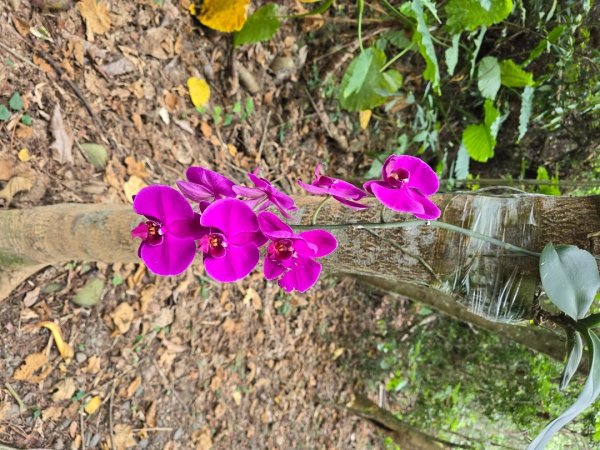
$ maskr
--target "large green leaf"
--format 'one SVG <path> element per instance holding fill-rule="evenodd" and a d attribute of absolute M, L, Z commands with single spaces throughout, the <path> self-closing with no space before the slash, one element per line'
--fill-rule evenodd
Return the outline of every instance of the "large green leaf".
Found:
<path fill-rule="evenodd" d="M 508 60 L 504 60 L 500 62 L 501 80 L 501 84 L 508 87 L 521 87 L 532 86 L 534 85 L 533 74 L 524 70 L 510 59 Z"/>
<path fill-rule="evenodd" d="M 235 46 L 269 40 L 275 35 L 280 26 L 280 22 L 277 13 L 278 8 L 276 4 L 272 3 L 268 3 L 257 9 L 252 15 L 251 14 L 248 18 L 242 29 L 234 34 L 233 42 Z"/>
<path fill-rule="evenodd" d="M 562 415 L 550 422 L 542 432 L 532 441 L 526 450 L 543 450 L 548 442 L 553 436 L 557 432 L 570 422 L 594 402 L 600 393 L 600 340 L 591 330 L 587 330 L 588 336 L 585 336 L 587 342 L 591 363 L 590 372 L 582 391 L 576 400 Z"/>
<path fill-rule="evenodd" d="M 351 62 L 345 73 L 340 86 L 340 105 L 345 109 L 351 111 L 358 111 L 375 108 L 386 102 L 388 97 L 396 93 L 402 84 L 402 76 L 395 70 L 381 71 L 387 61 L 384 51 L 374 47 L 365 50 Z"/>
<path fill-rule="evenodd" d="M 417 29 L 413 36 L 413 41 L 417 43 L 419 51 L 425 60 L 427 65 L 423 75 L 424 79 L 431 81 L 433 90 L 439 94 L 440 92 L 440 80 L 439 67 L 432 38 L 424 16 L 423 5 L 423 0 L 413 0 L 411 3 L 411 8 L 414 13 L 417 20 Z"/>
<path fill-rule="evenodd" d="M 561 381 L 559 389 L 562 390 L 567 386 L 572 377 L 576 372 L 582 357 L 583 349 L 583 342 L 579 332 L 571 332 L 572 336 L 569 336 L 570 346 L 570 350 L 569 357 L 562 374 Z"/>
<path fill-rule="evenodd" d="M 595 258 L 588 252 L 571 245 L 559 245 L 555 247 L 552 243 L 548 243 L 543 250 L 540 259 L 540 272 L 542 284 L 550 300 L 562 311 L 575 320 L 583 318 L 587 313 L 600 286 L 600 277 Z"/>
<path fill-rule="evenodd" d="M 552 184 L 548 185 L 542 185 L 538 186 L 538 189 L 541 194 L 558 196 L 562 194 L 558 186 L 558 175 L 552 177 L 551 179 L 546 168 L 540 165 L 537 170 L 536 180 L 541 181 L 552 181 Z"/>
<path fill-rule="evenodd" d="M 464 30 L 472 31 L 481 26 L 489 26 L 500 22 L 506 18 L 513 9 L 513 0 L 488 0 L 490 8 L 486 9 L 482 6 L 479 0 L 450 0 L 445 7 L 447 18 L 446 26 L 450 32 L 454 34 Z"/>
<path fill-rule="evenodd" d="M 483 124 L 478 124 L 476 125 L 470 125 L 462 132 L 462 143 L 473 160 L 480 162 L 485 162 L 494 155 L 495 139 L 491 136 L 487 127 Z"/>
<path fill-rule="evenodd" d="M 489 99 L 494 100 L 501 84 L 501 70 L 496 57 L 487 56 L 480 61 L 478 68 L 478 87 L 483 97 Z"/>

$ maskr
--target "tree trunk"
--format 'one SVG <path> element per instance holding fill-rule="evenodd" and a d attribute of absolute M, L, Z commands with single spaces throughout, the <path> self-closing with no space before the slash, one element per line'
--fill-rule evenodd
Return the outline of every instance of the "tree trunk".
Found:
<path fill-rule="evenodd" d="M 531 319 L 534 294 L 538 286 L 538 258 L 513 252 L 486 240 L 482 240 L 479 235 L 495 238 L 539 253 L 547 242 L 572 244 L 589 251 L 597 257 L 600 253 L 600 196 L 574 198 L 533 195 L 488 196 L 465 194 L 435 195 L 434 200 L 443 209 L 440 221 L 464 228 L 470 235 L 439 227 L 441 224 L 411 221 L 401 224 L 402 228 L 366 230 L 357 223 L 379 223 L 381 210 L 371 198 L 372 209 L 358 213 L 329 200 L 319 212 L 318 223 L 331 224 L 339 243 L 338 251 L 323 261 L 330 272 L 354 275 L 386 289 L 398 292 L 456 317 L 493 330 L 558 359 L 564 356 L 562 336 L 540 328 L 527 328 L 513 324 Z M 0 211 L 0 280 L 10 271 L 33 266 L 55 264 L 73 260 L 101 261 L 108 263 L 137 262 L 137 242 L 130 238 L 130 231 L 141 219 L 128 206 L 97 204 L 63 204 L 22 210 Z M 321 199 L 313 197 L 296 198 L 299 208 L 298 223 L 308 223 Z M 406 221 L 408 217 L 385 210 L 384 222 Z M 347 223 L 356 225 L 341 227 Z"/>

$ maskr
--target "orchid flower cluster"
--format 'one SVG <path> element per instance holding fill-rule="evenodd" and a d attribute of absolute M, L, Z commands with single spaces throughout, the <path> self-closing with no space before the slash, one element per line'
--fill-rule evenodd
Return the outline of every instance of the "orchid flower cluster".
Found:
<path fill-rule="evenodd" d="M 254 187 L 238 185 L 224 176 L 202 167 L 189 167 L 186 173 L 187 180 L 177 181 L 179 191 L 169 186 L 155 185 L 143 188 L 134 198 L 133 207 L 136 213 L 145 216 L 145 220 L 132 230 L 131 236 L 142 239 L 138 254 L 153 273 L 166 276 L 180 274 L 190 266 L 197 254 L 202 254 L 205 272 L 217 281 L 230 282 L 239 280 L 250 274 L 259 263 L 261 253 L 260 248 L 266 245 L 263 261 L 263 272 L 267 280 L 278 280 L 278 284 L 289 293 L 293 290 L 305 292 L 315 284 L 321 272 L 321 264 L 316 260 L 334 252 L 338 244 L 336 238 L 326 230 L 316 229 L 296 233 L 293 228 L 268 209 L 273 207 L 286 220 L 290 220 L 297 209 L 293 199 L 279 190 L 257 172 L 247 174 Z M 420 219 L 433 220 L 440 216 L 440 209 L 427 197 L 437 192 L 439 181 L 434 171 L 418 158 L 406 155 L 392 155 L 384 162 L 381 180 L 365 182 L 363 190 L 345 181 L 322 175 L 323 167 L 317 164 L 313 181 L 309 184 L 297 181 L 308 194 L 331 197 L 347 207 L 360 211 L 370 207 L 359 201 L 371 194 L 385 206 L 395 211 L 411 213 Z"/>

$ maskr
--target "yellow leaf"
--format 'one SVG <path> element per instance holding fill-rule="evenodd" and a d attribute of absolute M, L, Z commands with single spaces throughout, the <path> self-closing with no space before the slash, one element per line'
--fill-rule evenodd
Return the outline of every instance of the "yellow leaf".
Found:
<path fill-rule="evenodd" d="M 94 413 L 100 407 L 102 403 L 101 398 L 100 396 L 95 396 L 87 402 L 84 408 L 85 412 L 90 415 Z"/>
<path fill-rule="evenodd" d="M 368 110 L 363 110 L 359 112 L 359 118 L 360 126 L 363 130 L 367 128 L 371 117 L 372 116 L 372 112 L 369 108 Z"/>
<path fill-rule="evenodd" d="M 226 32 L 232 32 L 241 30 L 247 18 L 247 10 L 250 0 L 204 0 L 198 18 L 202 24 L 217 31 Z"/>
<path fill-rule="evenodd" d="M 206 81 L 202 79 L 194 77 L 190 77 L 187 81 L 187 85 L 189 90 L 190 97 L 193 104 L 196 108 L 201 107 L 205 107 L 208 102 L 210 98 L 211 93 L 210 88 Z"/>
<path fill-rule="evenodd" d="M 93 42 L 94 38 L 94 33 L 98 34 L 102 34 L 106 32 L 110 29 L 111 21 L 106 4 L 104 1 L 97 2 L 94 0 L 82 0 L 76 5 L 86 23 L 87 31 L 87 37 L 88 41 Z"/>
<path fill-rule="evenodd" d="M 74 357 L 74 352 L 72 348 L 69 344 L 65 342 L 62 336 L 60 329 L 56 323 L 49 321 L 45 321 L 37 324 L 38 327 L 44 327 L 51 331 L 52 335 L 60 354 L 65 360 Z"/>
<path fill-rule="evenodd" d="M 18 153 L 18 157 L 20 161 L 25 162 L 29 161 L 31 158 L 30 154 L 27 148 L 22 148 Z"/>

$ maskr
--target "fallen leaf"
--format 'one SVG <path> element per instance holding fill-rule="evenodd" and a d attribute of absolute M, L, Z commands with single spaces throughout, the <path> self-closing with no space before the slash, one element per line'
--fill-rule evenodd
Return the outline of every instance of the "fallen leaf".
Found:
<path fill-rule="evenodd" d="M 110 29 L 111 21 L 106 4 L 106 3 L 101 0 L 97 3 L 96 0 L 81 0 L 76 6 L 86 23 L 87 41 L 94 42 L 94 34 L 103 34 Z"/>
<path fill-rule="evenodd" d="M 134 313 L 132 307 L 127 303 L 123 302 L 116 307 L 110 315 L 120 335 L 128 332 L 134 317 Z"/>
<path fill-rule="evenodd" d="M 187 84 L 191 100 L 195 108 L 202 108 L 206 106 L 210 98 L 211 92 L 210 88 L 207 82 L 203 79 L 193 77 L 187 79 Z"/>
<path fill-rule="evenodd" d="M 123 184 L 123 188 L 126 198 L 133 203 L 133 196 L 137 194 L 141 189 L 148 185 L 140 178 L 137 176 L 133 175 Z"/>
<path fill-rule="evenodd" d="M 22 148 L 18 153 L 18 157 L 20 161 L 25 162 L 29 161 L 31 158 L 29 151 L 27 148 Z"/>
<path fill-rule="evenodd" d="M 196 16 L 202 24 L 217 31 L 226 32 L 240 31 L 247 19 L 247 9 L 251 0 L 204 0 L 199 15 Z M 193 15 L 195 11 L 190 10 Z"/>
<path fill-rule="evenodd" d="M 15 176 L 9 180 L 5 187 L 0 191 L 0 197 L 6 200 L 9 205 L 11 203 L 13 198 L 17 193 L 31 190 L 33 185 L 32 181 L 28 178 L 19 176 Z"/>
<path fill-rule="evenodd" d="M 24 298 L 23 301 L 24 306 L 28 308 L 32 306 L 37 302 L 41 289 L 39 286 L 28 292 L 27 293 Z"/>
<path fill-rule="evenodd" d="M 42 418 L 44 421 L 49 420 L 55 420 L 59 419 L 63 417 L 63 408 L 54 405 L 49 407 L 42 411 Z"/>
<path fill-rule="evenodd" d="M 72 148 L 74 140 L 72 133 L 66 127 L 63 121 L 60 106 L 57 102 L 54 109 L 51 121 L 51 130 L 55 140 L 50 147 L 56 151 L 54 158 L 61 163 L 73 163 Z"/>
<path fill-rule="evenodd" d="M 101 279 L 96 277 L 88 280 L 83 287 L 78 290 L 72 299 L 72 302 L 79 306 L 86 307 L 90 307 L 95 305 L 99 303 L 101 298 L 102 293 L 104 288 L 104 281 Z"/>
<path fill-rule="evenodd" d="M 37 324 L 38 327 L 44 327 L 51 331 L 52 335 L 60 354 L 65 360 L 74 357 L 74 352 L 72 348 L 68 343 L 64 341 L 61 331 L 59 327 L 56 323 L 49 321 L 44 321 Z"/>
<path fill-rule="evenodd" d="M 363 110 L 359 112 L 359 118 L 360 126 L 363 130 L 367 128 L 371 117 L 373 112 L 369 109 L 366 110 Z"/>
<path fill-rule="evenodd" d="M 122 397 L 128 399 L 132 397 L 138 389 L 141 384 L 142 380 L 141 376 L 137 376 L 124 391 Z"/>
<path fill-rule="evenodd" d="M 156 420 L 157 411 L 156 402 L 152 402 L 145 414 L 145 421 L 147 426 L 153 428 L 157 426 L 157 418 Z"/>
<path fill-rule="evenodd" d="M 97 170 L 101 170 L 105 168 L 108 162 L 108 154 L 107 150 L 103 145 L 92 143 L 81 143 L 80 146 L 86 158 Z"/>
<path fill-rule="evenodd" d="M 140 178 L 145 178 L 149 177 L 149 173 L 145 169 L 144 162 L 138 161 L 132 156 L 127 156 L 124 161 L 127 167 L 127 171 L 128 175 L 132 175 L 136 176 Z"/>
<path fill-rule="evenodd" d="M 52 389 L 56 391 L 52 395 L 53 401 L 57 402 L 63 400 L 68 400 L 72 398 L 77 389 L 77 387 L 73 378 L 66 378 L 66 379 L 59 381 Z"/>
<path fill-rule="evenodd" d="M 98 373 L 101 369 L 100 364 L 100 359 L 98 356 L 94 355 L 88 359 L 88 363 L 86 367 L 81 371 L 88 374 L 94 374 Z"/>
<path fill-rule="evenodd" d="M 203 136 L 210 139 L 213 134 L 212 128 L 210 126 L 206 121 L 202 121 L 200 122 L 200 126 Z"/>
<path fill-rule="evenodd" d="M 84 407 L 84 411 L 88 414 L 90 415 L 97 411 L 97 409 L 101 406 L 102 402 L 101 397 L 99 396 L 95 396 L 89 400 Z"/>
<path fill-rule="evenodd" d="M 213 443 L 210 435 L 207 431 L 206 433 L 201 434 L 196 445 L 196 449 L 194 450 L 211 450 L 213 445 Z"/>
<path fill-rule="evenodd" d="M 13 377 L 15 380 L 24 381 L 32 383 L 37 383 L 44 380 L 50 373 L 52 369 L 51 365 L 44 367 L 48 361 L 47 355 L 43 353 L 34 353 L 27 356 L 24 363 L 14 372 Z M 38 375 L 34 375 L 39 369 L 40 371 Z"/>
<path fill-rule="evenodd" d="M 113 445 L 116 450 L 124 450 L 131 447 L 138 445 L 133 436 L 133 430 L 130 425 L 122 424 L 116 424 L 114 428 Z"/>

